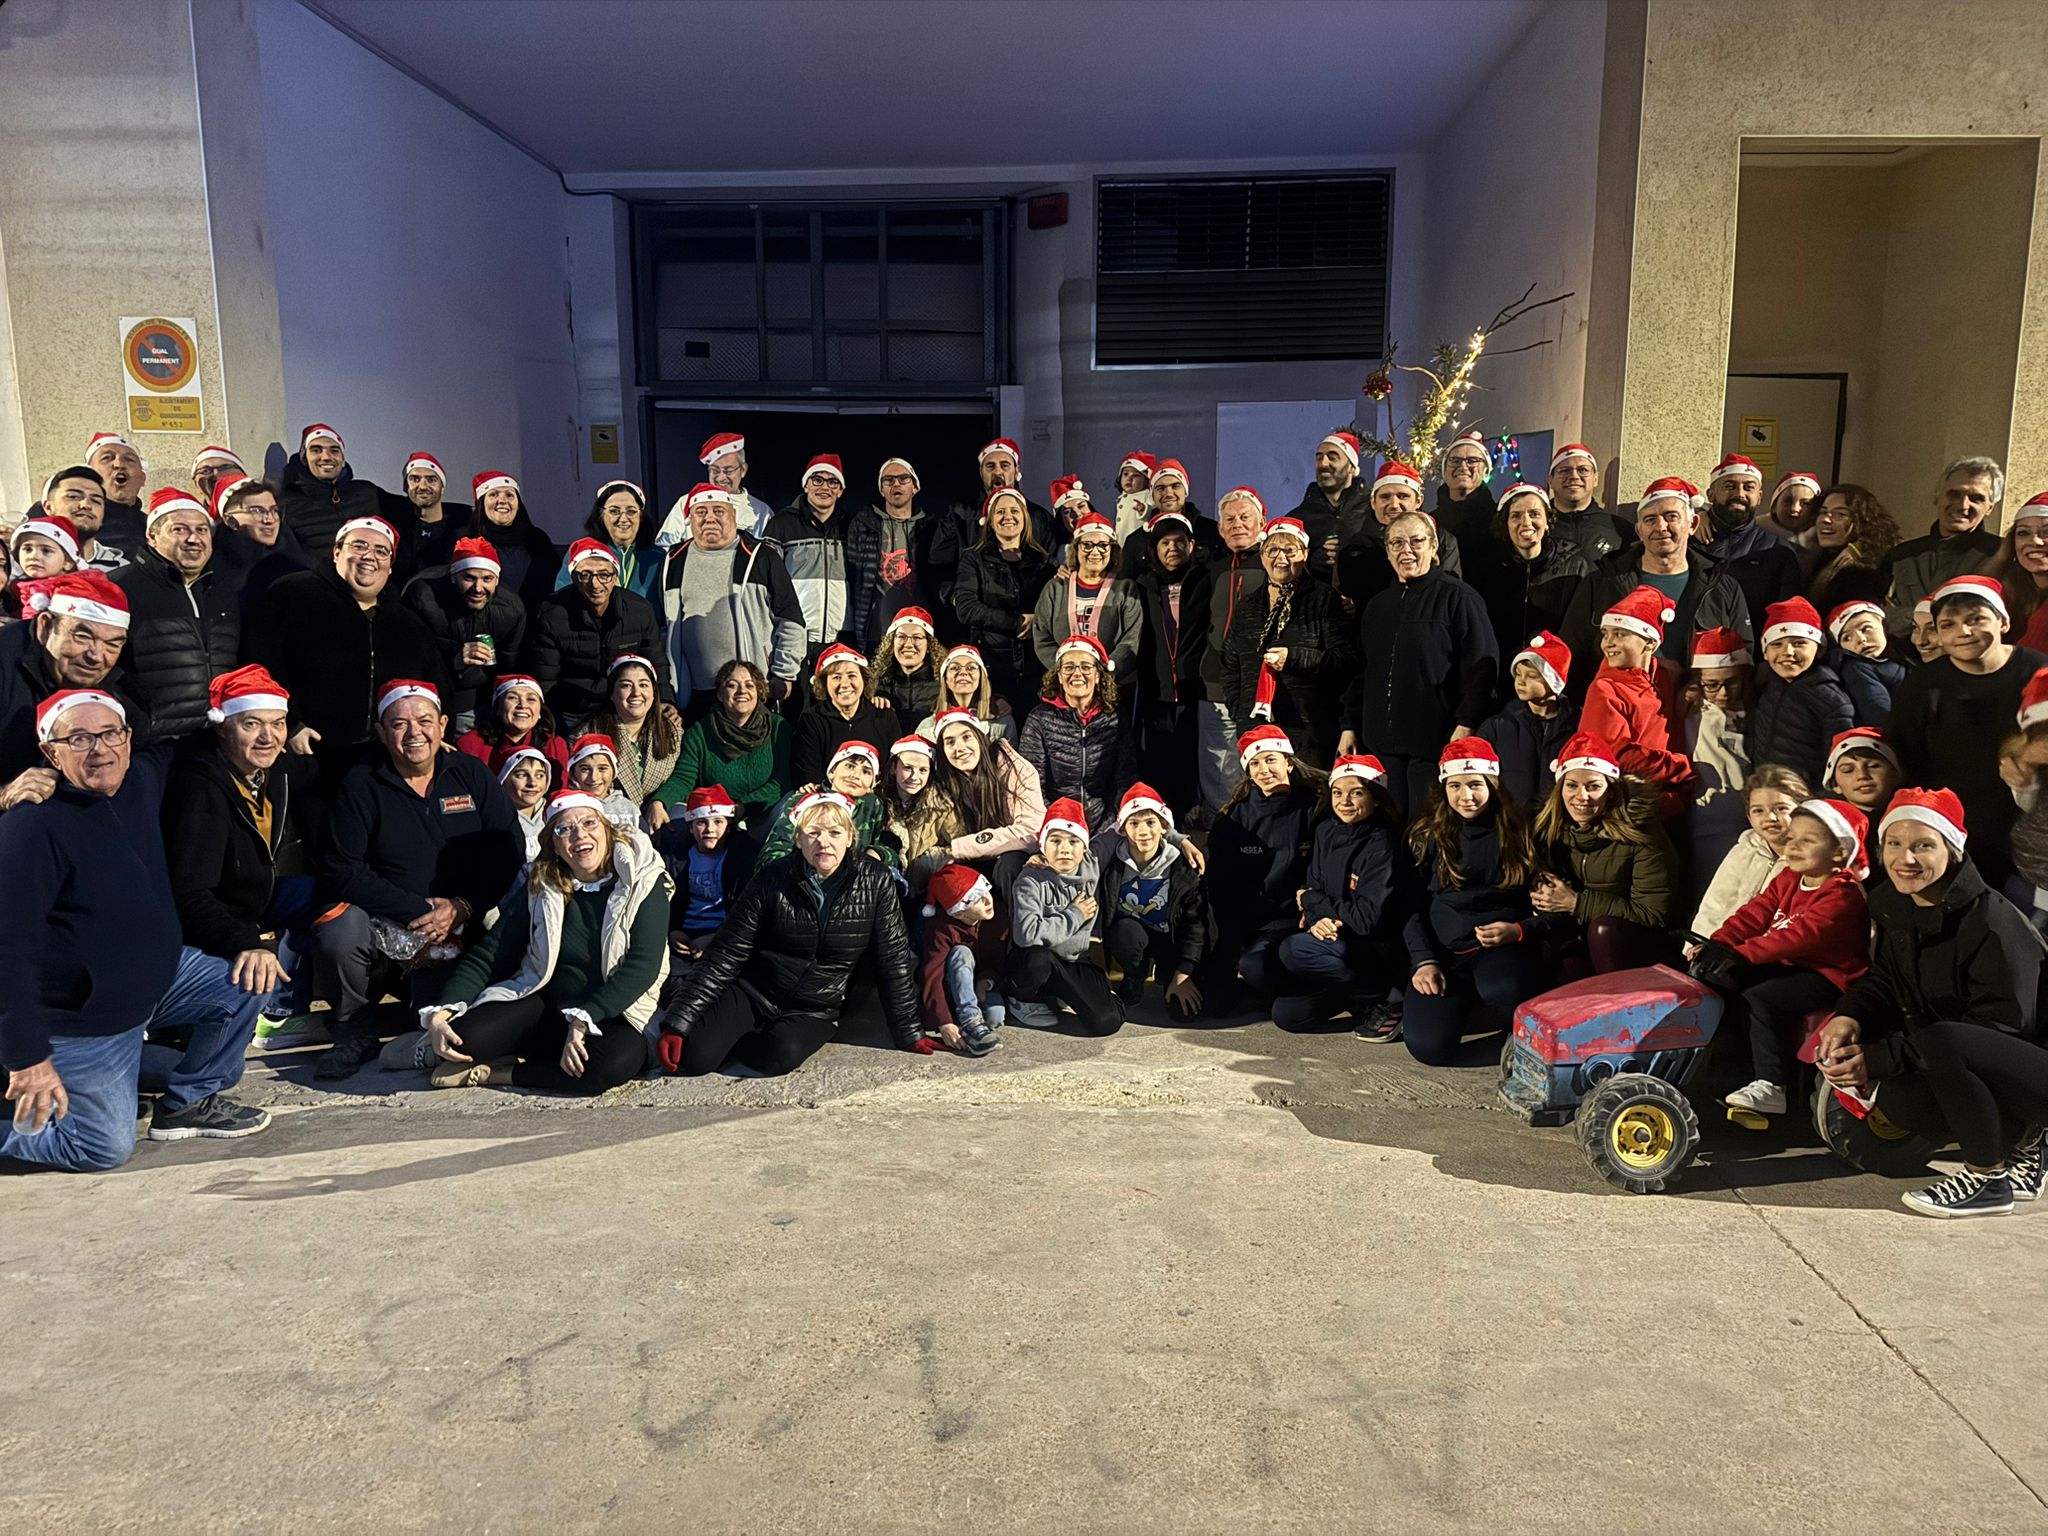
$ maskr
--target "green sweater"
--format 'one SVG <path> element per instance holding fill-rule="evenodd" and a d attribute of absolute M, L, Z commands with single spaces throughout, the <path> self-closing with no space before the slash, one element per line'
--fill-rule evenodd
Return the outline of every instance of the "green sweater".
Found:
<path fill-rule="evenodd" d="M 853 819 L 858 840 L 854 853 L 875 852 L 892 872 L 901 875 L 901 854 L 894 838 L 884 830 L 885 807 L 880 795 L 870 793 L 854 801 Z M 767 831 L 755 865 L 757 871 L 796 851 L 793 813 L 797 792 L 793 792 L 777 805 L 767 819 Z"/>
<path fill-rule="evenodd" d="M 687 728 L 673 772 L 652 798 L 669 807 L 683 804 L 694 789 L 710 785 L 721 786 L 745 812 L 772 807 L 784 795 L 788 781 L 789 727 L 785 718 L 775 716 L 767 742 L 753 752 L 735 759 L 725 759 L 716 749 L 707 720 Z"/>
<path fill-rule="evenodd" d="M 602 927 L 613 880 L 607 880 L 596 890 L 574 890 L 566 902 L 555 970 L 539 995 L 554 1008 L 581 1008 L 601 1024 L 619 1017 L 654 984 L 668 940 L 670 901 L 659 885 L 645 897 L 635 917 L 625 957 L 608 977 L 602 970 Z M 488 985 L 513 979 L 523 963 L 531 925 L 527 886 L 522 880 L 516 895 L 503 906 L 499 921 L 462 955 L 443 988 L 441 1003 L 472 1002 Z"/>

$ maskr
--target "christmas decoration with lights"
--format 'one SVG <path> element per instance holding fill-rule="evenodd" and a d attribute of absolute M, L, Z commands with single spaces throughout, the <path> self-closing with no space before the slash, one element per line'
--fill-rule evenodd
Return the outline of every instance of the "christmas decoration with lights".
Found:
<path fill-rule="evenodd" d="M 1380 459 L 1405 461 L 1427 479 L 1435 473 L 1446 437 L 1460 436 L 1474 425 L 1465 418 L 1478 366 L 1493 335 L 1524 315 L 1574 296 L 1570 292 L 1531 304 L 1532 283 L 1521 298 L 1498 312 L 1491 321 L 1477 328 L 1461 347 L 1448 342 L 1437 344 L 1427 367 L 1396 362 L 1397 343 L 1390 343 L 1385 355 L 1366 380 L 1361 392 L 1386 411 L 1384 436 L 1355 427 L 1362 445 Z M 1393 373 L 1397 371 L 1417 374 L 1429 382 L 1406 425 L 1397 430 L 1391 401 Z M 1549 338 L 1494 354 L 1502 356 L 1551 344 Z M 1504 438 L 1514 465 L 1519 469 L 1519 457 L 1512 438 Z"/>

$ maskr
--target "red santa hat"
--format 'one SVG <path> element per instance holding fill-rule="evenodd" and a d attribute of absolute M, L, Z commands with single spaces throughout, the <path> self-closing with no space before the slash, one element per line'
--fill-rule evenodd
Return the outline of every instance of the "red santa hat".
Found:
<path fill-rule="evenodd" d="M 825 453 L 814 456 L 807 464 L 802 479 L 807 480 L 814 475 L 825 475 L 837 481 L 843 489 L 847 484 L 841 459 L 838 454 Z"/>
<path fill-rule="evenodd" d="M 1551 765 L 1553 774 L 1559 776 L 1572 771 L 1592 771 L 1613 780 L 1622 777 L 1616 751 L 1606 740 L 1590 732 L 1579 731 L 1570 738 Z"/>
<path fill-rule="evenodd" d="M 1771 501 L 1774 506 L 1779 497 L 1789 488 L 1804 488 L 1813 496 L 1819 496 L 1821 489 L 1821 485 L 1816 475 L 1810 472 L 1796 471 L 1788 471 L 1780 477 L 1771 494 Z"/>
<path fill-rule="evenodd" d="M 127 447 L 139 453 L 134 444 L 120 433 L 109 431 L 101 431 L 91 434 L 83 457 L 89 462 L 92 455 L 104 447 L 113 446 Z"/>
<path fill-rule="evenodd" d="M 1724 479 L 1747 479 L 1761 484 L 1762 472 L 1753 460 L 1744 455 L 1729 453 L 1716 465 L 1710 477 L 1710 486 Z"/>
<path fill-rule="evenodd" d="M 552 777 L 552 763 L 544 752 L 531 746 L 524 746 L 510 753 L 500 765 L 496 776 L 501 785 L 505 783 L 515 765 L 522 761 L 535 761 Z"/>
<path fill-rule="evenodd" d="M 862 739 L 852 739 L 840 744 L 831 754 L 826 765 L 826 774 L 842 762 L 857 759 L 866 761 L 874 773 L 879 777 L 881 762 L 881 755 L 872 744 Z"/>
<path fill-rule="evenodd" d="M 882 478 L 887 477 L 893 467 L 900 467 L 901 471 L 908 475 L 915 490 L 921 490 L 921 480 L 913 465 L 906 459 L 899 456 L 893 456 L 884 460 L 878 470 L 878 492 Z"/>
<path fill-rule="evenodd" d="M 1500 761 L 1498 752 L 1490 742 L 1476 735 L 1470 735 L 1447 742 L 1440 755 L 1439 778 L 1441 782 L 1453 776 L 1479 775 L 1495 779 L 1500 777 Z"/>
<path fill-rule="evenodd" d="M 1370 488 L 1372 494 L 1385 487 L 1404 487 L 1415 491 L 1419 499 L 1422 487 L 1422 478 L 1418 471 L 1405 463 L 1393 461 L 1381 465 Z"/>
<path fill-rule="evenodd" d="M 1178 524 L 1183 531 L 1192 536 L 1194 530 L 1191 518 L 1183 510 L 1170 512 L 1156 512 L 1146 522 L 1146 531 L 1156 536 L 1166 530 L 1171 525 Z"/>
<path fill-rule="evenodd" d="M 1450 450 L 1462 446 L 1474 449 L 1480 453 L 1484 459 L 1488 476 L 1492 473 L 1493 465 L 1490 451 L 1483 436 L 1475 430 L 1466 432 L 1453 439 L 1446 451 L 1446 457 Z"/>
<path fill-rule="evenodd" d="M 797 800 L 791 811 L 791 823 L 799 823 L 812 811 L 825 806 L 840 808 L 850 819 L 856 814 L 853 801 L 843 794 L 830 789 L 819 789 L 803 796 Z"/>
<path fill-rule="evenodd" d="M 1555 451 L 1549 465 L 1549 473 L 1554 476 L 1563 466 L 1574 461 L 1583 461 L 1597 471 L 1598 467 L 1598 458 L 1589 447 L 1581 443 L 1574 442 L 1563 445 Z"/>
<path fill-rule="evenodd" d="M 75 524 L 69 518 L 55 514 L 45 513 L 27 519 L 15 528 L 9 539 L 10 554 L 16 550 L 23 539 L 32 536 L 41 537 L 58 546 L 75 564 L 79 558 L 78 536 Z"/>
<path fill-rule="evenodd" d="M 1502 492 L 1497 500 L 1497 507 L 1506 508 L 1515 497 L 1526 494 L 1538 496 L 1547 510 L 1552 506 L 1552 499 L 1547 488 L 1525 482 L 1517 482 Z"/>
<path fill-rule="evenodd" d="M 216 523 L 220 522 L 228 498 L 245 486 L 255 483 L 252 477 L 245 474 L 227 474 L 216 481 L 208 501 L 209 515 Z"/>
<path fill-rule="evenodd" d="M 2048 490 L 2031 498 L 2012 514 L 2014 521 L 2031 518 L 2048 518 Z"/>
<path fill-rule="evenodd" d="M 927 887 L 927 903 L 923 908 L 925 915 L 930 916 L 943 912 L 954 916 L 991 893 L 992 889 L 986 877 L 969 865 L 953 862 L 944 865 L 932 875 Z"/>
<path fill-rule="evenodd" d="M 514 690 L 525 690 L 544 700 L 545 694 L 537 679 L 527 674 L 502 674 L 493 688 L 493 700 L 494 704 L 507 693 Z"/>
<path fill-rule="evenodd" d="M 1680 477 L 1662 477 L 1650 483 L 1639 500 L 1637 508 L 1638 515 L 1659 501 L 1674 500 L 1682 502 L 1690 509 L 1697 510 L 1705 500 L 1696 486 Z"/>
<path fill-rule="evenodd" d="M 704 821 L 716 816 L 731 818 L 737 815 L 739 808 L 729 793 L 722 785 L 712 784 L 698 787 L 688 796 L 682 818 L 687 822 Z"/>
<path fill-rule="evenodd" d="M 543 816 L 544 822 L 551 822 L 563 813 L 574 810 L 589 810 L 595 812 L 602 818 L 605 813 L 604 802 L 587 791 L 565 788 L 547 800 Z"/>
<path fill-rule="evenodd" d="M 849 663 L 865 671 L 870 659 L 853 647 L 843 642 L 835 642 L 821 652 L 814 666 L 814 678 L 821 678 L 829 667 L 837 664 Z"/>
<path fill-rule="evenodd" d="M 889 621 L 884 630 L 884 638 L 900 627 L 907 627 L 919 630 L 929 638 L 936 636 L 935 622 L 929 611 L 923 607 L 912 605 L 900 609 Z"/>
<path fill-rule="evenodd" d="M 1090 835 L 1084 806 L 1077 800 L 1069 797 L 1055 799 L 1047 808 L 1039 833 L 1039 845 L 1043 848 L 1050 834 L 1056 831 L 1068 832 L 1086 842 Z"/>
<path fill-rule="evenodd" d="M 241 459 L 230 448 L 220 445 L 206 445 L 196 454 L 193 461 L 192 468 L 195 474 L 201 468 L 210 464 L 225 464 L 238 471 L 245 471 L 246 467 Z"/>
<path fill-rule="evenodd" d="M 391 524 L 381 517 L 373 515 L 366 515 L 344 521 L 337 529 L 334 538 L 334 546 L 338 548 L 351 532 L 362 532 L 382 539 L 395 552 L 398 540 L 396 533 Z"/>
<path fill-rule="evenodd" d="M 1159 791 L 1143 781 L 1137 781 L 1127 790 L 1120 800 L 1116 815 L 1116 826 L 1121 831 L 1132 816 L 1142 813 L 1154 814 L 1161 819 L 1168 831 L 1174 827 L 1174 817 Z"/>
<path fill-rule="evenodd" d="M 942 738 L 945 731 L 954 724 L 969 725 L 978 732 L 987 735 L 987 726 L 972 710 L 956 706 L 940 711 L 933 721 L 935 736 Z"/>
<path fill-rule="evenodd" d="M 1247 769 L 1254 758 L 1262 753 L 1273 752 L 1292 757 L 1295 748 L 1284 730 L 1275 725 L 1265 724 L 1253 728 L 1240 735 L 1237 744 L 1241 766 Z"/>
<path fill-rule="evenodd" d="M 1219 516 L 1224 505 L 1236 499 L 1248 499 L 1255 507 L 1262 524 L 1267 516 L 1267 507 L 1262 498 L 1256 490 L 1248 485 L 1240 485 L 1224 493 L 1218 500 L 1217 509 Z"/>
<path fill-rule="evenodd" d="M 1157 468 L 1158 460 L 1154 454 L 1138 449 L 1125 456 L 1119 466 L 1119 474 L 1123 469 L 1136 468 L 1146 475 L 1149 481 Z"/>
<path fill-rule="evenodd" d="M 646 506 L 647 498 L 643 487 L 637 483 L 621 478 L 615 478 L 605 482 L 598 487 L 595 497 L 596 504 L 601 507 L 612 490 L 626 490 L 642 508 Z"/>
<path fill-rule="evenodd" d="M 1826 639 L 1819 614 L 1810 601 L 1802 596 L 1767 605 L 1761 641 L 1767 647 L 1778 639 L 1807 639 L 1818 645 L 1824 643 Z"/>
<path fill-rule="evenodd" d="M 1188 474 L 1179 459 L 1169 457 L 1161 460 L 1153 474 L 1152 483 L 1154 489 L 1163 482 L 1169 480 L 1178 481 L 1185 489 L 1189 484 Z"/>
<path fill-rule="evenodd" d="M 192 493 L 173 487 L 163 487 L 150 495 L 145 521 L 146 529 L 152 531 L 157 523 L 164 518 L 180 513 L 197 513 L 211 523 L 212 513 Z"/>
<path fill-rule="evenodd" d="M 425 450 L 416 450 L 408 455 L 402 467 L 402 477 L 418 470 L 431 473 L 445 485 L 447 481 L 445 469 L 436 456 Z"/>
<path fill-rule="evenodd" d="M 607 675 L 608 679 L 617 673 L 620 669 L 629 665 L 638 665 L 647 671 L 651 677 L 658 680 L 659 673 L 654 663 L 647 657 L 641 654 L 628 652 L 622 653 L 610 661 L 607 667 Z"/>
<path fill-rule="evenodd" d="M 700 462 L 708 466 L 727 454 L 744 456 L 745 440 L 741 434 L 728 432 L 712 434 L 702 444 L 699 451 Z"/>
<path fill-rule="evenodd" d="M 1795 812 L 1813 816 L 1828 828 L 1845 855 L 1845 867 L 1852 877 L 1860 881 L 1868 875 L 1869 869 L 1866 854 L 1869 821 L 1862 811 L 1843 800 L 1816 797 L 1803 801 Z"/>
<path fill-rule="evenodd" d="M 1826 622 L 1827 633 L 1839 644 L 1843 629 L 1849 621 L 1861 614 L 1868 614 L 1874 617 L 1881 623 L 1884 617 L 1884 609 L 1879 603 L 1865 599 L 1857 599 L 1838 604 L 1829 612 Z"/>
<path fill-rule="evenodd" d="M 29 598 L 29 607 L 33 612 L 72 617 L 125 630 L 130 626 L 130 610 L 126 594 L 100 571 L 88 569 L 64 574 L 36 583 L 37 590 Z"/>
<path fill-rule="evenodd" d="M 586 536 L 573 541 L 567 553 L 566 566 L 572 573 L 586 560 L 596 559 L 610 566 L 616 574 L 620 568 L 619 556 L 611 546 L 599 540 Z"/>
<path fill-rule="evenodd" d="M 737 509 L 739 497 L 723 488 L 707 482 L 700 482 L 685 496 L 685 516 L 689 517 L 699 508 L 708 504 L 717 504 Z"/>
<path fill-rule="evenodd" d="M 1028 527 L 1029 503 L 1023 492 L 1015 487 L 1006 487 L 993 488 L 986 496 L 979 520 L 980 524 L 986 524 L 993 507 L 999 499 L 1007 498 L 1014 499 L 1021 510 L 1026 514 Z"/>
<path fill-rule="evenodd" d="M 1832 780 L 1840 760 L 1849 753 L 1858 751 L 1867 752 L 1888 762 L 1895 771 L 1903 771 L 1898 755 L 1879 729 L 1874 727 L 1858 726 L 1839 733 L 1833 738 L 1825 765 L 1823 783 Z"/>
<path fill-rule="evenodd" d="M 315 423 L 304 427 L 301 436 L 301 454 L 313 442 L 330 442 L 345 452 L 345 444 L 340 434 L 327 423 Z"/>
<path fill-rule="evenodd" d="M 1291 514 L 1284 514 L 1266 522 L 1261 532 L 1261 540 L 1277 537 L 1285 537 L 1298 540 L 1305 550 L 1310 547 L 1311 541 L 1307 528 L 1301 519 Z"/>
<path fill-rule="evenodd" d="M 1967 831 L 1962 802 L 1951 789 L 1900 788 L 1894 795 L 1879 827 L 1880 836 L 1894 824 L 1907 821 L 1919 822 L 1932 828 L 1960 852 L 1967 848 Z"/>
<path fill-rule="evenodd" d="M 571 746 L 566 766 L 571 769 L 583 760 L 600 755 L 608 758 L 616 769 L 618 762 L 618 754 L 615 742 L 608 734 L 588 733 L 578 737 Z"/>
<path fill-rule="evenodd" d="M 460 573 L 471 570 L 502 571 L 502 564 L 496 549 L 487 539 L 480 537 L 465 537 L 457 540 L 453 548 L 453 559 L 450 566 L 451 573 Z"/>
<path fill-rule="evenodd" d="M 1691 650 L 1690 661 L 1694 669 L 1704 671 L 1727 669 L 1752 663 L 1752 654 L 1739 631 L 1723 626 L 1696 633 Z"/>
<path fill-rule="evenodd" d="M 969 661 L 986 677 L 987 665 L 978 647 L 969 643 L 962 643 L 953 646 L 944 654 L 941 671 L 949 670 L 956 661 L 961 660 Z"/>
<path fill-rule="evenodd" d="M 1337 756 L 1329 778 L 1333 784 L 1342 779 L 1354 779 L 1378 788 L 1384 788 L 1388 781 L 1387 772 L 1381 760 L 1374 754 L 1346 754 Z"/>
<path fill-rule="evenodd" d="M 267 669 L 259 664 L 249 664 L 215 676 L 209 684 L 208 720 L 217 724 L 236 714 L 252 711 L 286 711 L 289 705 L 289 694 Z"/>
<path fill-rule="evenodd" d="M 1325 435 L 1318 443 L 1318 448 L 1333 446 L 1348 459 L 1354 474 L 1362 470 L 1362 443 L 1357 435 L 1347 430 L 1335 430 Z"/>
<path fill-rule="evenodd" d="M 376 713 L 379 719 L 394 705 L 406 699 L 419 698 L 432 702 L 438 711 L 441 704 L 439 692 L 433 684 L 422 680 L 401 678 L 389 681 L 378 691 L 376 699 Z"/>
<path fill-rule="evenodd" d="M 1111 520 L 1099 512 L 1091 510 L 1077 518 L 1073 526 L 1073 538 L 1077 541 L 1084 532 L 1100 529 L 1114 544 L 1115 540 L 1115 525 Z"/>
<path fill-rule="evenodd" d="M 1113 671 L 1113 663 L 1103 643 L 1095 636 L 1075 634 L 1058 644 L 1055 655 L 1055 665 L 1068 654 L 1077 653 L 1086 654 L 1096 661 L 1097 665 L 1105 672 Z"/>
<path fill-rule="evenodd" d="M 1005 454 L 1016 464 L 1021 465 L 1021 452 L 1015 440 L 1005 438 L 997 438 L 986 444 L 977 454 L 977 464 L 985 463 L 991 456 L 999 453 Z"/>
<path fill-rule="evenodd" d="M 117 698 L 101 689 L 62 689 L 48 696 L 35 709 L 35 724 L 38 743 L 46 743 L 50 741 L 62 716 L 73 708 L 91 704 L 101 705 L 111 710 L 124 725 L 127 721 L 125 708 Z"/>
<path fill-rule="evenodd" d="M 936 748 L 934 742 L 920 734 L 913 732 L 895 739 L 890 748 L 890 757 L 894 758 L 910 755 L 922 755 L 928 758 L 936 757 Z"/>
<path fill-rule="evenodd" d="M 1674 620 L 1675 612 L 1670 601 L 1659 589 L 1641 584 L 1604 612 L 1600 621 L 1602 628 L 1616 628 L 1658 644 L 1662 643 L 1664 626 Z"/>
<path fill-rule="evenodd" d="M 479 473 L 472 478 L 472 499 L 479 504 L 487 493 L 500 489 L 511 489 L 516 495 L 520 491 L 519 484 L 514 476 L 501 470 L 487 470 Z"/>
<path fill-rule="evenodd" d="M 1526 660 L 1535 666 L 1553 694 L 1563 696 L 1573 660 L 1569 647 L 1559 636 L 1546 630 L 1533 637 L 1511 658 L 1510 669 Z"/>
<path fill-rule="evenodd" d="M 2048 720 L 2048 666 L 2034 672 L 2024 687 L 2017 715 L 2017 725 L 2024 730 L 2035 724 Z"/>
<path fill-rule="evenodd" d="M 1952 578 L 1936 587 L 1930 595 L 1931 611 L 1937 612 L 1944 602 L 1957 598 L 1966 598 L 1982 602 L 1994 610 L 2004 624 L 2010 625 L 2010 615 L 2004 598 L 2002 584 L 1995 578 L 1987 575 L 1967 574 Z"/>
<path fill-rule="evenodd" d="M 1050 486 L 1051 507 L 1056 511 L 1064 509 L 1067 505 L 1091 504 L 1091 498 L 1080 478 L 1072 473 L 1053 479 Z"/>

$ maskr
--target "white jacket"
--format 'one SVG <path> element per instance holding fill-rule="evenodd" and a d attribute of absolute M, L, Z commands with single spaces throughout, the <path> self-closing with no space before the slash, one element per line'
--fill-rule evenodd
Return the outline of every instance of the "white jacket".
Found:
<path fill-rule="evenodd" d="M 1692 931 L 1710 939 L 1718 928 L 1759 892 L 1785 865 L 1754 828 L 1746 828 L 1719 865 L 1691 925 Z"/>

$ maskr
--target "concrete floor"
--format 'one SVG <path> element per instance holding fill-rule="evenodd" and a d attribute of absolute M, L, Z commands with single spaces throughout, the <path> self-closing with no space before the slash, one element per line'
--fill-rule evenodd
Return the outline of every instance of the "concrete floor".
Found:
<path fill-rule="evenodd" d="M 1676 1196 L 1612 1194 L 1563 1131 L 1532 1131 L 1490 1107 L 1492 1072 L 1419 1070 L 1396 1048 L 1272 1029 L 1172 1030 L 1135 1024 L 1105 1043 L 1009 1031 L 1007 1048 L 981 1063 L 835 1045 L 792 1079 L 640 1083 L 593 1105 L 481 1089 L 432 1094 L 416 1076 L 367 1072 L 335 1094 L 314 1091 L 302 1060 L 269 1057 L 239 1092 L 279 1110 L 273 1131 L 248 1143 L 147 1146 L 115 1176 L 0 1180 L 1 1522 L 24 1533 L 136 1525 L 218 1530 L 1327 1529 L 2048 1530 L 2048 1422 L 2041 1418 L 2048 1211 L 1953 1226 L 1907 1215 L 1892 1184 L 1774 1138 L 1719 1131 Z"/>

